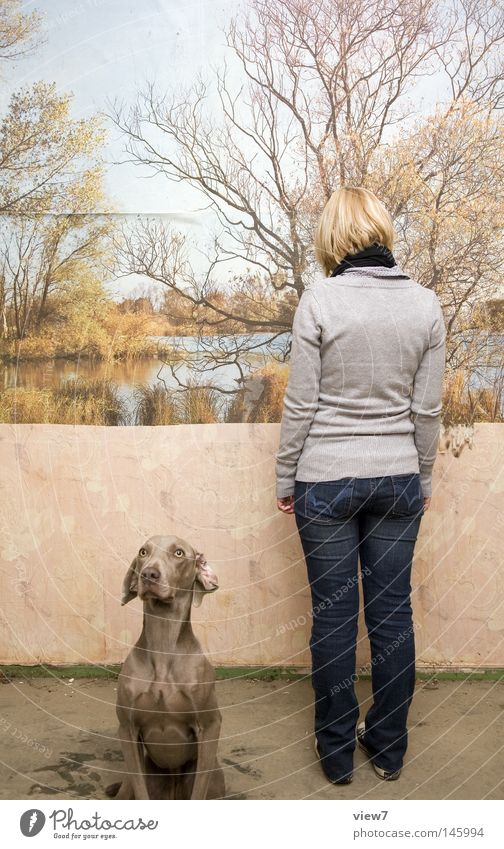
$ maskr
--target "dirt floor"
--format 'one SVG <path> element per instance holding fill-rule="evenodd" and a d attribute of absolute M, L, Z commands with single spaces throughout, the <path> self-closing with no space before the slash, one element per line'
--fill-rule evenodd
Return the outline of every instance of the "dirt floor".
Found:
<path fill-rule="evenodd" d="M 401 777 L 397 782 L 380 782 L 358 747 L 354 757 L 354 782 L 347 787 L 329 785 L 323 775 L 313 752 L 312 719 L 312 692 L 309 680 L 273 681 L 234 679 L 217 681 L 217 691 L 223 718 L 219 755 L 225 773 L 228 799 L 254 799 L 502 799 L 504 786 L 504 681 L 440 681 L 436 686 L 419 680 L 410 713 L 409 747 Z M 116 737 L 115 680 L 77 679 L 71 683 L 57 678 L 37 678 L 22 681 L 17 679 L 0 686 L 1 799 L 104 798 L 104 786 L 120 778 L 122 755 Z M 355 686 L 363 714 L 370 705 L 371 682 L 360 681 Z"/>

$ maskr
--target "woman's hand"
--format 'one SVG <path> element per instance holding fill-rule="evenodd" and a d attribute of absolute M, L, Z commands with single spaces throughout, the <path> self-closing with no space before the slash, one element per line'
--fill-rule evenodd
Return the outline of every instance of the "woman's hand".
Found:
<path fill-rule="evenodd" d="M 294 496 L 290 495 L 283 498 L 277 499 L 277 506 L 280 511 L 287 514 L 291 514 L 294 513 Z M 430 506 L 431 501 L 431 497 L 424 497 L 423 501 L 424 505 L 424 512 L 428 510 Z"/>
<path fill-rule="evenodd" d="M 284 513 L 290 513 L 290 514 L 294 513 L 294 495 L 290 495 L 283 498 L 277 499 L 277 506 L 280 511 Z"/>

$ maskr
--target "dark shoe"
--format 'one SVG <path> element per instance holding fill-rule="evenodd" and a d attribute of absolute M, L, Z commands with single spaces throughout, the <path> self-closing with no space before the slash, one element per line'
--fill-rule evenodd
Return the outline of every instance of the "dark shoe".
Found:
<path fill-rule="evenodd" d="M 326 775 L 325 771 L 323 769 L 325 777 L 333 784 L 338 785 L 344 785 L 352 783 L 353 779 L 353 775 L 347 776 L 343 778 L 338 780 L 334 780 L 330 778 Z M 322 763 L 318 746 L 318 742 L 315 737 L 314 746 L 315 752 L 322 766 Z"/>
<path fill-rule="evenodd" d="M 383 780 L 390 781 L 396 780 L 400 777 L 401 769 L 394 772 L 387 771 L 377 766 L 373 761 L 373 757 L 367 748 L 364 743 L 365 723 L 364 721 L 357 725 L 356 733 L 358 745 L 370 760 L 377 776 Z"/>

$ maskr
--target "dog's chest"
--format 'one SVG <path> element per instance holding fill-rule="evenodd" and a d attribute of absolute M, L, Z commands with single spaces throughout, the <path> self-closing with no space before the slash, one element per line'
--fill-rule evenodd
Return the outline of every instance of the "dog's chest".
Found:
<path fill-rule="evenodd" d="M 154 680 L 149 683 L 142 692 L 137 694 L 134 703 L 134 711 L 147 712 L 152 720 L 161 714 L 172 714 L 182 720 L 183 716 L 194 712 L 194 705 L 188 688 L 174 681 L 168 677 L 166 680 Z"/>
<path fill-rule="evenodd" d="M 143 741 L 152 760 L 161 768 L 176 769 L 196 757 L 194 724 L 196 720 L 196 711 L 188 689 L 168 679 L 160 681 L 156 680 L 150 682 L 141 693 L 136 696 L 133 707 L 135 721 L 140 730 Z"/>

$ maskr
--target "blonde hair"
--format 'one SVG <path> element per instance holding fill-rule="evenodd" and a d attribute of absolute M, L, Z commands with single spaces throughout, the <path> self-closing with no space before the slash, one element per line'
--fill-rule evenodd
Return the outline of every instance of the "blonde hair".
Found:
<path fill-rule="evenodd" d="M 376 242 L 393 251 L 394 233 L 392 218 L 386 209 L 373 192 L 363 187 L 341 187 L 333 192 L 323 210 L 314 237 L 315 258 L 328 276 L 341 261 L 347 253 L 354 253 Z"/>

